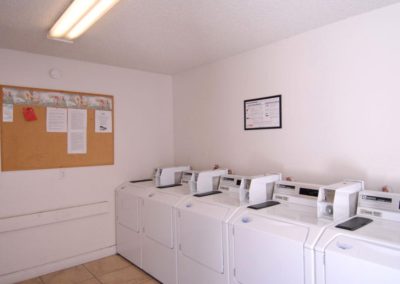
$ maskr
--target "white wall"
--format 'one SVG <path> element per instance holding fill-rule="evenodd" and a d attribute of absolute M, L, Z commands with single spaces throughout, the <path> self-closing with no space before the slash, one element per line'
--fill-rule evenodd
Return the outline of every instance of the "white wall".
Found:
<path fill-rule="evenodd" d="M 216 163 L 229 168 L 240 174 L 256 174 L 272 171 L 280 171 L 286 176 L 291 176 L 298 180 L 318 182 L 332 182 L 345 178 L 364 178 L 369 189 L 377 189 L 387 183 L 400 193 L 400 134 L 399 130 L 400 114 L 400 86 L 399 82 L 400 66 L 400 5 L 394 5 L 317 29 L 231 58 L 173 76 L 175 148 L 176 164 L 189 164 L 198 168 L 207 168 Z M 279 130 L 243 131 L 243 100 L 281 94 L 283 98 L 283 128 Z"/>
<path fill-rule="evenodd" d="M 110 202 L 110 213 L 100 217 L 102 241 L 98 243 L 96 249 L 115 245 L 114 212 L 114 190 L 117 185 L 128 179 L 150 177 L 153 167 L 160 165 L 168 165 L 173 163 L 173 126 L 171 80 L 169 76 L 51 57 L 0 49 L 0 84 L 4 84 L 107 94 L 114 95 L 115 111 L 115 165 L 64 169 L 66 176 L 60 180 L 60 170 L 55 169 L 27 171 L 0 172 L 0 218 L 90 203 L 104 200 Z M 93 223 L 93 229 L 89 221 L 87 229 L 80 232 L 66 232 L 68 226 L 58 225 L 58 233 L 50 240 L 57 241 L 59 247 L 65 246 L 70 238 L 85 241 L 98 240 L 98 224 Z M 35 236 L 42 237 L 40 229 L 36 229 L 34 237 L 31 229 L 18 232 L 18 237 L 24 242 L 30 243 L 29 246 L 35 246 Z M 57 80 L 49 78 L 48 71 L 54 67 L 62 71 L 62 78 Z M 12 233 L 0 235 L 0 245 L 7 246 L 8 241 L 14 239 L 16 235 Z M 12 260 L 19 256 L 15 247 L 15 254 L 5 256 L 2 252 L 0 257 Z M 62 258 L 67 256 L 58 254 L 56 258 Z M 79 253 L 86 252 L 84 247 Z M 37 255 L 38 260 L 43 255 Z"/>

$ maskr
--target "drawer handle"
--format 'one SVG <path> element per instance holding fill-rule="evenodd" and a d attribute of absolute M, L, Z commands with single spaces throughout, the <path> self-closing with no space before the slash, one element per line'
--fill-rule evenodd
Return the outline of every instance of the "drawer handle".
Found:
<path fill-rule="evenodd" d="M 154 196 L 155 195 L 152 193 L 147 196 L 150 198 Z"/>
<path fill-rule="evenodd" d="M 191 208 L 192 206 L 191 202 L 190 204 L 189 202 L 187 205 L 186 203 L 186 208 Z"/>

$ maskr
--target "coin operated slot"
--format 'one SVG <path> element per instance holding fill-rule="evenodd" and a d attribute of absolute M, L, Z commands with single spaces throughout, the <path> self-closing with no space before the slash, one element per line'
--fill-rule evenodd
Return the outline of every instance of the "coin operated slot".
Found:
<path fill-rule="evenodd" d="M 352 217 L 356 212 L 358 194 L 364 187 L 364 181 L 343 181 L 338 183 L 334 184 L 321 188 L 319 192 L 317 205 L 319 218 L 325 218 L 331 220 L 338 220 Z"/>
<path fill-rule="evenodd" d="M 318 213 L 319 217 L 324 217 L 329 219 L 333 219 L 334 211 L 335 190 L 324 188 L 320 191 L 321 198 L 319 199 L 321 199 L 318 203 Z"/>

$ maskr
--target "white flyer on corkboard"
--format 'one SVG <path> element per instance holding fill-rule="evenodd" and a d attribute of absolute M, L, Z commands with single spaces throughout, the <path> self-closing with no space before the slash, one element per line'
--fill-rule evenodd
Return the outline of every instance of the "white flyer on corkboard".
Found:
<path fill-rule="evenodd" d="M 87 154 L 87 109 L 68 109 L 68 142 L 67 140 L 68 148 L 68 154 Z"/>
<path fill-rule="evenodd" d="M 110 111 L 95 110 L 95 132 L 98 133 L 110 133 L 113 131 L 112 128 L 112 112 Z"/>
<path fill-rule="evenodd" d="M 13 104 L 3 104 L 3 111 L 2 109 L 3 115 L 3 122 L 13 122 Z"/>

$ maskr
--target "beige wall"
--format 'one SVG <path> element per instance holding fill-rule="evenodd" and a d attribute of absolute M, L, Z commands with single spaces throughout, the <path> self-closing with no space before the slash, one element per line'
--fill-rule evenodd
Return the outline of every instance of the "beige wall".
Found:
<path fill-rule="evenodd" d="M 240 174 L 256 174 L 272 171 L 280 171 L 286 176 L 292 176 L 297 180 L 320 182 L 332 182 L 345 178 L 365 179 L 368 188 L 375 189 L 387 183 L 400 193 L 400 135 L 398 130 L 400 118 L 400 86 L 399 82 L 400 62 L 400 5 L 394 5 L 314 30 L 301 35 L 177 75 L 173 77 L 175 149 L 176 164 L 189 164 L 198 168 L 207 168 L 216 162 Z M 243 100 L 281 94 L 283 98 L 283 128 L 278 130 L 243 131 Z"/>
<path fill-rule="evenodd" d="M 169 76 L 51 57 L 0 49 L 0 83 L 4 84 L 107 94 L 113 95 L 115 104 L 115 165 L 94 167 L 70 168 L 63 170 L 65 177 L 59 169 L 10 172 L 0 172 L 0 218 L 13 216 L 109 200 L 109 213 L 88 221 L 78 220 L 14 232 L 0 233 L 0 263 L 17 263 L 13 267 L 17 269 L 28 267 L 33 264 L 28 261 L 30 257 L 35 266 L 47 262 L 63 260 L 64 258 L 115 245 L 114 208 L 114 190 L 117 185 L 128 179 L 150 177 L 153 168 L 158 165 L 169 165 L 173 163 L 173 128 L 171 80 Z M 61 70 L 62 78 L 57 80 L 51 79 L 47 73 L 52 67 Z M 50 247 L 50 242 L 58 242 L 54 251 L 46 251 L 46 247 Z M 22 256 L 31 252 L 36 255 L 32 257 Z M 6 221 L 0 224 L 0 230 Z M 42 245 L 41 249 L 33 248 Z M 4 255 L 5 249 L 9 255 Z"/>

